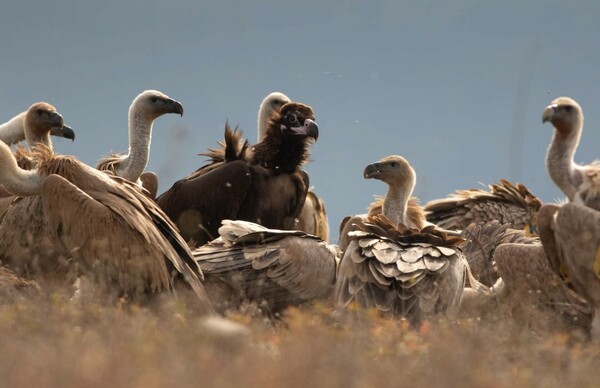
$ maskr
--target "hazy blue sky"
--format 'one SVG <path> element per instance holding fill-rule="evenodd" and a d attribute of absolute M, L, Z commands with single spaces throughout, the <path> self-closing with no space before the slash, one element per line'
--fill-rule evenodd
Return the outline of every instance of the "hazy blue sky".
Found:
<path fill-rule="evenodd" d="M 346 1 L 338 3 L 318 1 L 221 1 L 217 2 L 136 0 L 102 1 L 58 0 L 50 2 L 10 1 L 1 4 L 0 118 L 7 120 L 37 100 L 53 103 L 77 132 L 77 142 L 54 141 L 59 152 L 73 154 L 91 165 L 110 151 L 127 151 L 127 110 L 133 98 L 144 89 L 158 89 L 183 103 L 185 110 L 183 118 L 172 115 L 159 118 L 155 124 L 149 169 L 158 172 L 162 191 L 205 161 L 196 155 L 222 138 L 224 120 L 240 125 L 250 139 L 255 141 L 257 108 L 264 95 L 277 90 L 314 108 L 321 135 L 311 154 L 314 161 L 306 167 L 316 191 L 325 199 L 334 238 L 342 216 L 364 211 L 374 195 L 386 192 L 383 182 L 362 180 L 363 166 L 391 154 L 402 154 L 414 165 L 418 176 L 415 194 L 425 202 L 461 188 L 469 188 L 506 178 L 523 182 L 546 202 L 561 196 L 548 177 L 543 163 L 553 127 L 541 124 L 541 112 L 550 100 L 561 95 L 571 96 L 582 104 L 587 122 L 576 160 L 587 163 L 600 157 L 600 115 L 596 109 L 600 100 L 600 1 L 395 1 Z"/>

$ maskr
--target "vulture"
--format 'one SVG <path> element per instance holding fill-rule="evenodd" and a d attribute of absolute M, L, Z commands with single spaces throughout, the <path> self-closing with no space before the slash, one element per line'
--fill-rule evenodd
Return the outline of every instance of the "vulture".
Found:
<path fill-rule="evenodd" d="M 600 211 L 600 160 L 588 165 L 579 165 L 574 162 L 574 156 L 581 137 L 584 119 L 582 109 L 576 101 L 567 97 L 561 97 L 554 100 L 544 109 L 542 119 L 543 123 L 550 121 L 555 129 L 553 137 L 546 156 L 546 164 L 549 175 L 554 182 L 567 197 L 570 202 L 576 202 Z"/>
<path fill-rule="evenodd" d="M 35 143 L 50 141 L 45 135 L 45 131 L 37 132 L 30 131 L 28 134 L 25 129 L 25 118 L 31 110 L 35 110 L 39 120 L 48 119 L 48 112 L 56 109 L 48 104 L 43 102 L 39 102 L 34 104 L 27 110 L 15 116 L 7 122 L 0 125 L 0 140 L 9 145 L 16 144 L 26 139 L 30 147 Z M 73 129 L 63 123 L 62 126 L 57 125 L 50 128 L 50 135 L 75 140 L 75 134 Z"/>
<path fill-rule="evenodd" d="M 72 140 L 76 137 L 74 131 L 69 127 L 64 125 L 64 121 L 61 115 L 57 112 L 55 107 L 45 102 L 39 102 L 31 105 L 28 110 L 16 116 L 6 123 L 0 126 L 0 138 L 8 145 L 19 142 L 26 139 L 30 148 L 37 144 L 44 144 L 51 147 L 50 135 L 67 138 Z M 28 152 L 23 148 L 19 146 L 14 153 L 21 168 L 30 169 L 32 165 Z M 14 199 L 14 195 L 0 186 L 0 218 Z"/>
<path fill-rule="evenodd" d="M 10 191 L 23 197 L 10 207 L 0 225 L 1 242 L 0 246 L 3 263 L 22 268 L 26 265 L 13 259 L 34 260 L 33 254 L 26 255 L 26 248 L 38 248 L 40 239 L 48 240 L 60 255 L 73 261 L 78 271 L 92 280 L 99 290 L 134 301 L 145 302 L 151 295 L 174 288 L 175 276 L 179 272 L 200 298 L 203 305 L 210 311 L 210 305 L 200 282 L 201 272 L 194 260 L 188 247 L 179 235 L 175 226 L 153 201 L 146 196 L 141 188 L 125 179 L 98 171 L 69 156 L 56 155 L 45 145 L 37 145 L 32 152 L 36 167 L 31 170 L 24 170 L 18 167 L 15 159 L 6 144 L 0 143 L 0 150 L 0 182 Z M 39 262 L 47 268 L 56 259 L 43 250 L 44 259 Z"/>
<path fill-rule="evenodd" d="M 302 209 L 293 228 L 316 236 L 327 242 L 329 241 L 329 225 L 324 202 L 312 189 L 309 189 Z M 259 109 L 258 118 L 258 142 L 262 141 L 266 133 L 266 127 L 267 121 L 273 110 L 279 109 L 283 104 L 291 101 L 287 96 L 279 92 L 272 92 L 262 102 Z"/>
<path fill-rule="evenodd" d="M 540 200 L 529 191 L 524 185 L 519 183 L 515 184 L 502 179 L 497 183 L 489 186 L 489 191 L 478 189 L 458 190 L 447 198 L 430 201 L 425 206 L 427 220 L 443 228 L 450 229 L 463 229 L 473 222 L 489 222 L 497 219 L 500 223 L 507 224 L 512 228 L 525 230 L 529 235 L 536 235 L 537 213 L 542 204 Z"/>
<path fill-rule="evenodd" d="M 415 328 L 425 319 L 437 314 L 453 315 L 458 312 L 465 282 L 466 262 L 460 248 L 465 239 L 450 235 L 432 225 L 418 229 L 408 216 L 407 205 L 416 183 L 416 173 L 405 158 L 398 156 L 390 156 L 364 168 L 364 178 L 383 180 L 389 187 L 381 209 L 383 213 L 366 217 L 353 217 L 349 234 L 350 242 L 343 255 L 340 265 L 334 293 L 334 302 L 336 310 L 344 309 L 353 301 L 364 307 L 373 307 L 385 314 L 395 317 L 405 317 Z"/>
<path fill-rule="evenodd" d="M 546 164 L 550 177 L 567 197 L 570 202 L 560 206 L 551 203 L 543 206 L 538 216 L 541 240 L 552 269 L 569 283 L 575 291 L 585 298 L 593 306 L 594 316 L 592 327 L 592 335 L 596 340 L 600 339 L 600 246 L 600 181 L 598 177 L 600 167 L 598 163 L 583 166 L 573 163 L 574 155 L 580 139 L 583 126 L 583 115 L 581 107 L 572 99 L 565 96 L 554 100 L 543 110 L 542 122 L 550 121 L 555 128 L 554 133 L 546 158 Z"/>
<path fill-rule="evenodd" d="M 504 304 L 519 312 L 535 324 L 539 324 L 540 318 L 545 318 L 546 324 L 559 329 L 580 329 L 587 334 L 590 330 L 593 312 L 590 303 L 570 288 L 552 269 L 544 248 L 539 240 L 534 241 L 530 238 L 523 241 L 516 241 L 512 243 L 504 243 L 497 246 L 493 254 L 494 267 L 498 274 L 504 281 L 507 292 L 503 300 Z"/>
<path fill-rule="evenodd" d="M 177 225 L 184 239 L 192 245 L 201 245 L 215 238 L 218 234 L 218 229 L 224 219 L 239 219 L 257 223 L 269 228 L 288 230 L 292 228 L 303 206 L 309 185 L 308 175 L 300 169 L 307 157 L 309 142 L 318 138 L 318 130 L 311 107 L 300 103 L 292 102 L 286 104 L 278 111 L 273 111 L 268 123 L 265 138 L 248 150 L 248 142 L 242 142 L 240 132 L 230 130 L 226 124 L 224 150 L 222 160 L 211 164 L 174 183 L 172 187 L 156 199 L 157 203 Z"/>
<path fill-rule="evenodd" d="M 182 104 L 157 90 L 146 90 L 138 95 L 133 101 L 129 109 L 128 120 L 129 144 L 129 150 L 127 155 L 119 154 L 112 154 L 101 159 L 96 169 L 109 171 L 130 181 L 139 183 L 150 192 L 152 198 L 155 198 L 158 187 L 158 180 L 156 174 L 149 172 L 143 173 L 148 164 L 153 122 L 159 117 L 168 113 L 184 114 Z"/>
<path fill-rule="evenodd" d="M 224 220 L 219 230 L 220 237 L 192 251 L 205 276 L 204 286 L 211 300 L 218 301 L 220 309 L 237 308 L 245 301 L 257 301 L 260 306 L 266 306 L 269 312 L 275 313 L 291 305 L 297 305 L 316 299 L 324 299 L 330 297 L 335 281 L 339 251 L 335 245 L 328 245 L 317 237 L 301 231 L 269 229 L 257 224 L 245 221 Z"/>

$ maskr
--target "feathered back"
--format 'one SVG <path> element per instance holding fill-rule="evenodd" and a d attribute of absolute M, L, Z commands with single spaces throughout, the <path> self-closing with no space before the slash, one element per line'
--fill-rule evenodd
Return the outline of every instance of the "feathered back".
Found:
<path fill-rule="evenodd" d="M 498 184 L 488 185 L 490 192 L 479 189 L 458 190 L 447 198 L 431 201 L 425 205 L 427 220 L 441 227 L 449 229 L 463 229 L 473 222 L 488 222 L 494 220 L 504 223 L 515 229 L 523 229 L 528 225 L 534 227 L 537 222 L 537 213 L 542 204 L 540 200 L 535 196 L 523 185 L 519 183 L 515 185 L 501 178 Z"/>
<path fill-rule="evenodd" d="M 411 197 L 408 201 L 407 206 L 407 211 L 406 213 L 409 221 L 413 223 L 419 230 L 425 227 L 426 220 L 425 213 L 422 206 L 419 203 L 419 199 L 415 197 Z M 382 214 L 383 204 L 386 198 L 382 196 L 375 196 L 375 201 L 371 203 L 368 209 L 368 215 L 375 215 Z"/>

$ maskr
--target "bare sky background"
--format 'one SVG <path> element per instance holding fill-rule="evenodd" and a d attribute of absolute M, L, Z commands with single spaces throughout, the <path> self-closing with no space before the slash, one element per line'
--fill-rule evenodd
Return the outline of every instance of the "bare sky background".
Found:
<path fill-rule="evenodd" d="M 325 200 L 334 240 L 341 217 L 364 211 L 374 195 L 386 192 L 383 182 L 362 180 L 363 166 L 393 153 L 405 156 L 417 170 L 416 194 L 424 203 L 461 188 L 471 188 L 503 178 L 524 183 L 545 202 L 562 197 L 545 172 L 544 158 L 553 128 L 540 122 L 543 108 L 553 99 L 564 94 L 575 98 L 583 107 L 587 123 L 576 159 L 586 163 L 599 158 L 600 46 L 600 1 L 427 1 L 304 1 L 221 1 L 217 2 L 134 0 L 32 2 L 27 0 L 1 3 L 0 119 L 6 121 L 36 101 L 47 101 L 56 106 L 77 133 L 76 143 L 55 139 L 55 148 L 92 165 L 110 151 L 127 151 L 127 110 L 133 98 L 144 89 L 158 89 L 183 103 L 184 118 L 168 114 L 155 122 L 149 169 L 158 173 L 162 192 L 174 182 L 203 164 L 205 159 L 196 155 L 222 138 L 225 120 L 239 125 L 253 142 L 256 138 L 256 114 L 260 102 L 270 91 L 279 91 L 314 108 L 321 134 L 312 151 L 313 162 L 307 166 L 312 185 Z"/>

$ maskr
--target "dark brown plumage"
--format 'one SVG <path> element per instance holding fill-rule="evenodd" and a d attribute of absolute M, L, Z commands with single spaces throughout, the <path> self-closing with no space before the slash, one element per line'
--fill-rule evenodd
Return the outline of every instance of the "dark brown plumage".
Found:
<path fill-rule="evenodd" d="M 215 162 L 204 168 L 177 182 L 157 199 L 157 203 L 178 226 L 184 238 L 197 246 L 217 237 L 217 231 L 223 219 L 239 219 L 257 223 L 270 228 L 291 229 L 304 203 L 309 184 L 307 174 L 299 169 L 307 156 L 309 138 L 316 140 L 318 136 L 318 128 L 314 122 L 314 114 L 309 106 L 298 103 L 288 103 L 279 110 L 274 112 L 269 121 L 265 138 L 251 149 L 247 149 L 247 143 L 241 141 L 241 135 L 232 132 L 226 126 L 225 137 L 224 160 Z"/>
<path fill-rule="evenodd" d="M 536 197 L 523 185 L 519 183 L 515 185 L 501 178 L 499 183 L 488 186 L 490 191 L 478 189 L 458 190 L 447 198 L 431 201 L 426 204 L 425 208 L 427 220 L 445 229 L 462 229 L 474 222 L 487 222 L 496 220 L 514 229 L 526 229 L 531 234 L 536 234 L 537 213 L 542 204 L 540 200 Z"/>
<path fill-rule="evenodd" d="M 223 220 L 223 226 L 219 229 L 220 237 L 192 251 L 205 276 L 204 284 L 208 294 L 223 309 L 230 307 L 236 308 L 243 302 L 254 301 L 263 307 L 265 302 L 269 312 L 273 313 L 291 305 L 297 305 L 316 299 L 322 299 L 331 295 L 336 275 L 337 247 L 328 245 L 318 238 L 301 231 L 268 229 L 256 224 L 244 221 Z"/>

